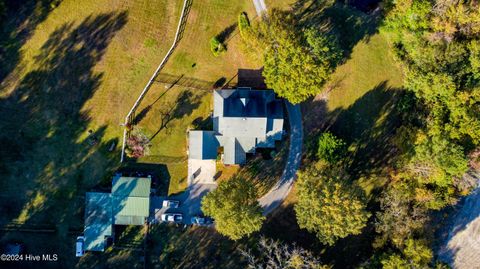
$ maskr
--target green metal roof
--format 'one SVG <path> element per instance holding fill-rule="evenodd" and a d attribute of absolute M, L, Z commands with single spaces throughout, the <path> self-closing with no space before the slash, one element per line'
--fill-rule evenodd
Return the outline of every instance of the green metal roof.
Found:
<path fill-rule="evenodd" d="M 112 184 L 112 193 L 86 192 L 85 227 L 84 231 L 85 241 L 85 250 L 94 251 L 104 251 L 105 247 L 105 238 L 111 236 L 113 224 L 122 225 L 144 225 L 145 219 L 149 215 L 151 178 L 123 177 L 114 177 Z"/>
<path fill-rule="evenodd" d="M 112 184 L 112 196 L 120 196 L 127 197 L 125 196 L 134 197 L 150 197 L 150 192 L 151 180 L 150 178 L 128 177 L 114 177 Z"/>
<path fill-rule="evenodd" d="M 112 201 L 110 193 L 87 192 L 86 195 L 85 224 L 84 237 L 85 235 L 85 250 L 96 251 L 104 251 L 105 245 L 105 238 L 112 235 L 113 214 L 112 213 Z"/>
<path fill-rule="evenodd" d="M 113 209 L 115 220 L 115 224 L 121 224 L 117 223 L 117 219 L 121 216 L 141 217 L 142 219 L 141 223 L 136 225 L 142 225 L 144 222 L 144 218 L 149 217 L 149 205 L 150 199 L 143 197 L 127 197 L 113 196 L 112 202 L 113 204 Z M 133 222 L 132 225 L 135 225 Z"/>

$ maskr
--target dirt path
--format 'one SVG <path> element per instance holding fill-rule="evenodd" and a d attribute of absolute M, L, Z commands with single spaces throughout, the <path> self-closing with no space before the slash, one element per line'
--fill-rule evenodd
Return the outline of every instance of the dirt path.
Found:
<path fill-rule="evenodd" d="M 452 268 L 465 269 L 469 269 L 480 268 L 480 185 L 469 195 L 461 201 L 457 212 L 451 216 L 451 220 L 445 230 L 445 239 L 440 248 L 437 254 L 439 259 L 448 263 Z M 480 171 L 473 172 L 474 175 L 480 183 Z"/>

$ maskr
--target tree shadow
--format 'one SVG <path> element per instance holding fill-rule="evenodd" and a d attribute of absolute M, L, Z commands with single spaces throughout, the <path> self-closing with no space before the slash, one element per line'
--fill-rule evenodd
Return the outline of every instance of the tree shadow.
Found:
<path fill-rule="evenodd" d="M 199 107 L 201 101 L 199 97 L 194 95 L 191 91 L 184 91 L 177 97 L 176 101 L 166 105 L 161 113 L 161 123 L 159 128 L 149 140 L 153 140 L 162 130 L 167 129 L 170 122 L 175 119 L 180 119 L 187 115 L 191 115 L 193 111 Z"/>
<path fill-rule="evenodd" d="M 39 223 L 52 225 L 57 231 L 55 235 L 58 249 L 70 249 L 68 235 L 69 227 L 81 228 L 82 224 L 81 218 L 84 205 L 84 191 L 93 186 L 106 174 L 117 168 L 113 158 L 118 153 L 109 151 L 113 140 L 103 141 L 107 126 L 100 126 L 87 135 L 87 127 L 90 121 L 89 111 L 84 109 L 84 105 L 94 94 L 100 85 L 103 74 L 94 71 L 95 64 L 101 60 L 108 45 L 114 36 L 127 22 L 127 12 L 113 12 L 89 16 L 79 23 L 67 23 L 57 28 L 39 50 L 39 54 L 34 57 L 34 68 L 20 80 L 11 94 L 0 100 L 0 113 L 7 116 L 0 118 L 0 141 L 15 141 L 11 148 L 18 155 L 11 157 L 9 152 L 0 151 L 0 161 L 4 162 L 7 171 L 0 180 L 2 201 L 18 201 L 14 209 L 7 215 L 2 211 L 0 219 L 1 224 L 16 222 L 25 227 Z M 39 246 L 27 246 L 32 250 L 41 250 Z M 92 135 L 97 143 L 90 143 Z"/>
<path fill-rule="evenodd" d="M 237 23 L 235 23 L 227 27 L 221 32 L 216 36 L 221 43 L 225 43 L 229 41 L 232 34 L 236 29 L 237 27 Z"/>
<path fill-rule="evenodd" d="M 317 143 L 318 135 L 323 131 L 328 130 L 344 140 L 350 147 L 350 152 L 346 159 L 351 161 L 346 164 L 349 172 L 353 178 L 357 178 L 378 172 L 392 163 L 397 149 L 392 143 L 392 139 L 395 134 L 397 128 L 402 124 L 400 112 L 398 108 L 398 102 L 405 92 L 403 89 L 393 88 L 387 85 L 387 81 L 383 81 L 365 94 L 349 107 L 345 109 L 337 109 L 329 112 L 326 105 L 326 100 L 321 99 L 312 101 L 303 108 L 306 113 L 305 120 L 310 134 L 307 138 L 306 149 L 308 158 L 314 158 L 317 148 Z M 318 115 L 323 115 L 323 120 L 321 123 L 317 122 L 309 125 L 308 120 L 310 116 L 318 117 Z"/>
<path fill-rule="evenodd" d="M 397 128 L 401 126 L 399 111 L 397 106 L 399 98 L 404 94 L 404 90 L 387 86 L 387 82 L 383 81 L 359 99 L 352 105 L 345 110 L 338 113 L 338 116 L 333 113 L 330 123 L 332 132 L 341 136 L 346 142 L 352 146 L 350 156 L 346 159 L 351 160 L 348 164 L 350 174 L 355 178 L 359 178 L 362 176 L 369 176 L 374 173 L 380 172 L 385 168 L 391 165 L 397 152 L 397 148 L 393 145 L 392 140 Z"/>
<path fill-rule="evenodd" d="M 242 258 L 236 249 L 243 247 L 244 242 L 230 240 L 219 234 L 213 229 L 204 227 L 190 228 L 183 230 L 177 227 L 165 225 L 159 225 L 152 228 L 149 234 L 147 257 L 147 267 L 152 267 L 157 264 L 161 264 L 167 268 L 190 268 L 194 269 L 215 268 L 245 268 L 246 266 Z"/>
<path fill-rule="evenodd" d="M 343 51 L 344 60 L 349 58 L 354 46 L 361 40 L 365 40 L 368 42 L 369 37 L 377 32 L 377 28 L 381 22 L 382 18 L 380 12 L 368 14 L 362 12 L 346 4 L 330 0 L 314 1 L 316 0 L 299 0 L 292 5 L 293 14 L 300 28 L 307 28 L 312 27 L 322 32 L 335 36 L 338 40 L 339 44 Z"/>
<path fill-rule="evenodd" d="M 61 0 L 44 0 L 40 1 L 28 0 L 23 1 L 5 1 L 6 9 L 6 15 L 0 19 L 0 63 L 1 61 L 0 70 L 0 86 L 3 86 L 4 79 L 7 78 L 17 65 L 20 59 L 20 49 L 31 36 L 37 25 L 46 19 L 52 10 L 61 3 Z"/>
<path fill-rule="evenodd" d="M 321 132 L 328 131 L 345 140 L 350 149 L 344 163 L 339 164 L 345 167 L 353 182 L 363 177 L 369 179 L 372 175 L 385 174 L 396 157 L 397 149 L 393 142 L 397 129 L 404 123 L 399 105 L 399 100 L 404 94 L 403 89 L 389 87 L 386 80 L 374 87 L 355 102 L 347 108 L 329 111 L 325 99 L 312 100 L 304 105 L 306 132 L 310 134 L 306 139 L 304 165 L 307 166 L 316 160 L 316 154 L 318 146 L 318 137 Z M 360 235 L 352 236 L 339 240 L 333 247 L 327 247 L 323 245 L 316 239 L 314 234 L 309 233 L 305 230 L 299 228 L 292 203 L 278 209 L 267 221 L 262 231 L 268 236 L 288 242 L 297 242 L 303 247 L 309 249 L 318 254 L 322 253 L 322 261 L 335 264 L 335 268 L 353 268 L 371 256 L 373 251 L 372 245 L 375 235 L 374 226 L 370 221 Z M 375 197 L 380 186 L 375 185 L 368 197 Z M 316 120 L 315 124 L 307 125 L 313 115 L 315 119 L 323 118 L 321 123 Z M 369 208 L 375 207 L 375 200 L 370 198 Z M 346 252 L 350 256 L 345 258 Z"/>

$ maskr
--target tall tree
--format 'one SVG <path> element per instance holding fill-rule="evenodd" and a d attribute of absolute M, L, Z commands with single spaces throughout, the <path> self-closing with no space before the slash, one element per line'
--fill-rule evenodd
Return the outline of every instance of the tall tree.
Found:
<path fill-rule="evenodd" d="M 415 203 L 414 196 L 414 190 L 407 184 L 403 182 L 397 182 L 387 188 L 387 190 L 380 199 L 380 203 L 381 211 L 377 212 L 375 226 L 376 230 L 380 235 L 374 244 L 378 247 L 384 246 L 387 242 L 391 242 L 394 246 L 399 247 L 403 245 L 406 239 L 410 237 L 415 233 L 422 233 L 425 224 L 428 219 L 427 212 L 425 208 Z"/>
<path fill-rule="evenodd" d="M 406 88 L 413 91 L 426 108 L 427 115 L 425 119 L 428 136 L 443 136 L 465 147 L 480 146 L 480 132 L 476 131 L 480 129 L 480 74 L 479 68 L 480 34 L 480 7 L 477 1 L 457 0 L 450 1 L 442 0 L 429 1 L 425 0 L 407 0 L 395 1 L 391 0 L 392 8 L 387 15 L 387 26 L 392 30 L 397 54 L 406 67 Z"/>
<path fill-rule="evenodd" d="M 292 14 L 274 9 L 265 20 L 256 25 L 247 28 L 244 18 L 240 17 L 242 37 L 248 49 L 263 54 L 264 67 L 263 72 L 267 86 L 272 89 L 280 96 L 295 104 L 299 103 L 320 92 L 321 88 L 332 72 L 341 55 L 341 51 L 335 39 L 326 33 L 311 29 L 301 29 L 293 18 Z"/>
<path fill-rule="evenodd" d="M 353 186 L 348 184 L 341 178 L 337 176 L 322 174 L 324 173 L 311 169 L 304 172 L 300 173 L 297 182 L 297 191 L 298 201 L 294 206 L 299 226 L 315 233 L 321 242 L 325 244 L 332 245 L 339 239 L 350 235 L 360 234 L 370 215 L 366 210 L 365 202 L 360 197 L 358 189 Z"/>
<path fill-rule="evenodd" d="M 215 219 L 216 227 L 218 232 L 234 240 L 239 239 L 260 229 L 265 218 L 262 214 L 262 210 L 257 200 L 257 192 L 254 185 L 250 182 L 240 177 L 235 177 L 229 180 L 221 182 L 215 190 L 209 193 L 203 198 L 201 207 L 203 212 L 207 215 Z"/>
<path fill-rule="evenodd" d="M 258 255 L 253 254 L 252 250 L 240 250 L 242 255 L 247 259 L 249 269 L 324 269 L 328 269 L 332 267 L 326 265 L 322 265 L 319 259 L 310 252 L 304 249 L 294 245 L 292 246 L 286 244 L 282 244 L 278 241 L 261 237 L 258 243 L 257 249 Z"/>

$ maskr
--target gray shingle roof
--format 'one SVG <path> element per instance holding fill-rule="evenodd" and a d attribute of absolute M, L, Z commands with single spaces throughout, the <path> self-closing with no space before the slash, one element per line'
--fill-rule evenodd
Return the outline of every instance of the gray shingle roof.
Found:
<path fill-rule="evenodd" d="M 218 146 L 224 146 L 224 163 L 229 164 L 241 164 L 245 162 L 246 158 L 246 153 L 254 153 L 256 147 L 274 147 L 276 140 L 282 139 L 283 129 L 283 104 L 281 100 L 277 100 L 273 91 L 269 90 L 252 90 L 249 88 L 240 88 L 236 89 L 229 89 L 215 90 L 213 94 L 214 100 L 213 125 L 213 135 L 208 134 L 209 140 L 205 139 L 205 133 L 190 133 L 190 158 L 199 159 L 204 159 L 209 156 L 212 160 Z"/>
<path fill-rule="evenodd" d="M 189 158 L 194 159 L 203 159 L 201 160 L 210 159 L 216 159 L 217 155 L 217 150 L 219 146 L 219 143 L 215 136 L 215 131 L 189 131 Z"/>

